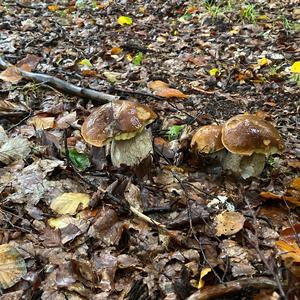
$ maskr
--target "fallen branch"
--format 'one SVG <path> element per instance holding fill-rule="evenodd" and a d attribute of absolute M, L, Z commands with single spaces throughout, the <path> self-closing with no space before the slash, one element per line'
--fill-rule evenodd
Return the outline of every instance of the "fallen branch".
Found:
<path fill-rule="evenodd" d="M 53 76 L 48 75 L 39 73 L 35 73 L 22 70 L 22 69 L 18 68 L 18 72 L 19 71 L 23 78 L 34 81 L 34 82 L 39 83 L 46 84 L 60 91 L 79 97 L 85 98 L 96 101 L 103 104 L 119 99 L 119 97 L 105 93 L 97 91 L 92 89 L 79 87 L 75 85 L 60 79 Z M 7 62 L 0 56 L 0 68 L 5 69 L 13 65 Z"/>
<path fill-rule="evenodd" d="M 223 284 L 214 285 L 212 286 L 208 286 L 199 290 L 190 296 L 187 300 L 205 300 L 223 296 L 239 292 L 244 289 L 252 288 L 255 289 L 274 289 L 278 287 L 275 281 L 270 279 L 266 277 L 258 277 L 256 278 L 251 278 L 243 279 L 227 282 Z M 229 296 L 228 297 L 229 300 Z"/>

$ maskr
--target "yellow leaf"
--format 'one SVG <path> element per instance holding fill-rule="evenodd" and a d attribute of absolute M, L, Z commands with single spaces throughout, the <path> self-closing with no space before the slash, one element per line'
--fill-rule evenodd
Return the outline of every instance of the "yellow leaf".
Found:
<path fill-rule="evenodd" d="M 126 57 L 129 62 L 131 62 L 133 59 L 132 55 L 129 53 L 129 55 L 128 53 Z"/>
<path fill-rule="evenodd" d="M 211 268 L 206 268 L 202 269 L 202 270 L 200 274 L 200 277 L 198 285 L 198 289 L 200 289 L 204 286 L 205 282 L 204 283 L 203 277 L 209 273 L 210 271 L 211 273 Z"/>
<path fill-rule="evenodd" d="M 300 177 L 295 178 L 291 183 L 290 186 L 295 189 L 295 190 L 300 191 Z"/>
<path fill-rule="evenodd" d="M 55 11 L 59 10 L 59 6 L 55 5 L 49 5 L 48 8 L 49 11 L 55 12 Z"/>
<path fill-rule="evenodd" d="M 214 68 L 210 70 L 209 73 L 211 76 L 215 76 L 219 73 L 219 69 L 218 68 Z"/>
<path fill-rule="evenodd" d="M 296 63 L 295 61 L 291 67 L 291 72 L 294 73 L 300 73 L 300 61 L 296 61 Z"/>
<path fill-rule="evenodd" d="M 52 218 L 48 219 L 48 224 L 51 228 L 60 229 L 67 227 L 69 224 L 73 224 L 75 219 L 76 222 L 76 219 L 70 216 L 65 215 L 57 218 Z"/>
<path fill-rule="evenodd" d="M 131 25 L 133 22 L 132 18 L 131 18 L 127 16 L 120 16 L 118 19 L 118 23 L 122 26 L 127 25 Z"/>
<path fill-rule="evenodd" d="M 90 198 L 88 194 L 82 193 L 65 193 L 60 196 L 54 199 L 50 205 L 51 209 L 58 213 L 63 215 L 68 214 L 72 215 L 76 214 L 78 207 L 81 206 L 81 209 L 87 208 Z"/>
<path fill-rule="evenodd" d="M 264 57 L 260 59 L 258 59 L 258 62 L 259 66 L 263 66 L 268 65 L 271 63 L 271 60 L 270 60 L 265 57 Z"/>

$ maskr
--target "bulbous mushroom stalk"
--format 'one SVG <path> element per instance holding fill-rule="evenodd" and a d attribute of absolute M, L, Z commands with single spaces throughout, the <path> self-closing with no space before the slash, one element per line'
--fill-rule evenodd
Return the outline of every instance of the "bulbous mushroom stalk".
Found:
<path fill-rule="evenodd" d="M 153 151 L 151 137 L 151 135 L 144 128 L 158 117 L 148 106 L 129 101 L 121 100 L 117 100 L 102 106 L 93 112 L 85 121 L 82 126 L 81 133 L 86 142 L 97 147 L 102 147 L 112 141 L 111 157 L 112 155 L 112 163 L 118 167 L 122 164 L 129 166 L 137 165 Z"/>
<path fill-rule="evenodd" d="M 146 157 L 153 153 L 153 149 L 152 138 L 151 134 L 148 130 L 144 130 L 140 133 L 139 133 L 134 137 L 128 140 L 119 140 L 113 139 L 111 146 L 111 159 L 114 166 L 119 167 L 123 164 L 127 166 L 136 166 L 140 164 Z"/>
<path fill-rule="evenodd" d="M 223 125 L 222 132 L 222 142 L 224 146 L 229 152 L 223 160 L 222 162 L 223 168 L 231 170 L 235 173 L 240 175 L 245 179 L 254 176 L 258 176 L 264 169 L 266 157 L 284 150 L 284 145 L 283 141 L 275 127 L 267 121 L 255 115 L 238 115 L 231 118 Z"/>

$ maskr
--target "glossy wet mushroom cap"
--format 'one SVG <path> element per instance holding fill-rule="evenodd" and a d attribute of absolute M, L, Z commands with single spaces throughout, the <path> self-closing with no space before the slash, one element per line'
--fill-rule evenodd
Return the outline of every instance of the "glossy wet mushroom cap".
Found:
<path fill-rule="evenodd" d="M 106 104 L 94 111 L 91 115 L 87 117 L 82 126 L 81 133 L 85 141 L 90 144 L 98 147 L 102 147 L 113 139 L 120 140 L 125 140 L 130 139 L 140 132 L 149 124 L 155 120 L 157 116 L 150 108 L 145 105 L 129 101 L 122 100 L 118 100 Z"/>
<path fill-rule="evenodd" d="M 212 153 L 220 150 L 224 148 L 221 138 L 222 127 L 223 126 L 211 124 L 213 125 L 208 125 L 200 127 L 196 132 L 192 138 L 191 144 L 192 148 L 193 148 L 199 152 L 206 153 Z"/>
<path fill-rule="evenodd" d="M 223 125 L 222 132 L 222 142 L 226 149 L 232 153 L 249 156 L 255 153 L 260 153 L 267 156 L 284 150 L 284 143 L 277 130 L 271 123 L 255 115 L 248 115 L 238 115 L 231 118 Z"/>

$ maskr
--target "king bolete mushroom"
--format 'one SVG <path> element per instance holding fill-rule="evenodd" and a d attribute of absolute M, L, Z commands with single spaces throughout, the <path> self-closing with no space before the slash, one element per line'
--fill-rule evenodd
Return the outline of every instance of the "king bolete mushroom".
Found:
<path fill-rule="evenodd" d="M 213 125 L 206 125 L 199 128 L 192 137 L 191 146 L 193 148 L 198 152 L 207 154 L 214 153 L 224 148 L 221 138 L 222 128 L 222 127 L 223 126 L 211 124 Z"/>
<path fill-rule="evenodd" d="M 81 133 L 86 142 L 97 147 L 101 147 L 111 142 L 111 157 L 113 165 L 118 167 L 122 164 L 129 166 L 134 166 L 139 164 L 144 159 L 150 155 L 153 151 L 151 133 L 146 130 L 145 127 L 156 119 L 157 115 L 148 106 L 129 101 L 121 100 L 117 100 L 104 105 L 95 110 L 91 115 L 87 117 L 82 126 Z"/>
<path fill-rule="evenodd" d="M 245 178 L 253 176 L 257 176 L 263 171 L 265 164 L 265 159 L 270 155 L 284 151 L 284 143 L 277 130 L 271 123 L 255 115 L 245 114 L 243 115 L 238 115 L 231 118 L 222 126 L 222 142 L 224 146 L 229 152 L 224 159 L 222 163 L 224 169 L 229 169 Z"/>

